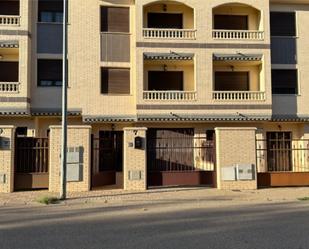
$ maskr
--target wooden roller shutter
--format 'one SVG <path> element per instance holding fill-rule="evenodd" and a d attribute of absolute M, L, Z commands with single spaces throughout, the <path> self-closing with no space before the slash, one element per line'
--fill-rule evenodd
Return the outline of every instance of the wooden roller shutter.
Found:
<path fill-rule="evenodd" d="M 130 30 L 129 25 L 129 8 L 111 7 L 102 7 L 101 10 L 101 31 L 104 32 L 120 32 L 129 33 Z"/>
<path fill-rule="evenodd" d="M 0 62 L 0 81 L 5 82 L 18 82 L 19 80 L 19 63 L 17 62 Z"/>
<path fill-rule="evenodd" d="M 270 18 L 271 36 L 288 36 L 292 37 L 296 36 L 296 17 L 294 12 L 271 12 L 270 14 Z"/>
<path fill-rule="evenodd" d="M 277 70 L 273 69 L 272 72 L 272 93 L 275 94 L 297 94 L 298 92 L 298 72 L 296 69 L 282 70 Z"/>
<path fill-rule="evenodd" d="M 215 75 L 215 90 L 218 91 L 249 91 L 249 73 L 247 72 L 216 72 Z"/>
<path fill-rule="evenodd" d="M 102 68 L 102 74 L 101 93 L 106 94 L 130 94 L 130 69 Z"/>

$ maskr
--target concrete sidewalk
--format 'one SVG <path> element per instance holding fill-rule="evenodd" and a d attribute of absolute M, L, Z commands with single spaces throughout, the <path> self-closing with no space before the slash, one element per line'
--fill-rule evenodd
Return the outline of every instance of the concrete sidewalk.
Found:
<path fill-rule="evenodd" d="M 299 198 L 309 197 L 309 188 L 286 188 L 264 189 L 252 191 L 240 191 L 220 190 L 209 188 L 163 188 L 161 189 L 153 189 L 143 192 L 130 192 L 122 190 L 99 190 L 86 192 L 70 193 L 67 201 L 60 203 L 63 205 L 69 205 L 90 203 L 103 203 L 107 205 L 114 204 L 123 204 L 138 203 L 143 204 L 175 202 L 175 203 L 189 200 L 205 202 L 212 206 L 224 205 L 226 204 L 231 205 L 259 203 L 268 203 L 297 202 Z M 39 198 L 47 196 L 54 197 L 59 196 L 55 193 L 51 193 L 47 191 L 31 191 L 29 192 L 17 192 L 9 194 L 0 194 L 0 206 L 14 206 L 29 205 L 27 206 L 40 205 L 37 201 Z"/>

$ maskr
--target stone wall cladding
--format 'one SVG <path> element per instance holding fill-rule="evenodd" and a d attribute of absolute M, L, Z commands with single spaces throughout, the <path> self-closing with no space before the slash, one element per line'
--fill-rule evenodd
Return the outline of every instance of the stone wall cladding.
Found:
<path fill-rule="evenodd" d="M 216 128 L 216 144 L 217 166 L 217 185 L 219 189 L 257 189 L 257 183 L 256 178 L 252 181 L 221 181 L 221 168 L 227 166 L 233 166 L 237 164 L 252 164 L 256 165 L 256 129 L 251 127 L 249 128 L 243 128 L 240 127 L 236 128 Z"/>
<path fill-rule="evenodd" d="M 67 182 L 67 191 L 71 192 L 90 191 L 91 163 L 91 126 L 68 126 L 68 147 L 82 147 L 84 151 L 83 152 L 83 172 L 82 181 L 78 182 Z M 51 126 L 50 129 L 50 159 L 49 157 L 50 167 L 49 190 L 52 192 L 59 192 L 60 188 L 60 164 L 61 160 L 60 156 L 61 152 L 61 126 Z"/>
<path fill-rule="evenodd" d="M 147 128 L 125 128 L 124 131 L 124 190 L 146 190 L 147 186 L 147 173 L 146 175 L 147 165 L 146 155 L 147 150 L 146 145 L 146 134 Z M 143 149 L 134 149 L 134 140 L 136 136 L 142 137 L 145 143 L 144 144 Z M 130 170 L 132 172 L 136 172 L 140 171 L 142 176 L 140 180 L 129 180 L 129 174 Z M 133 147 L 128 145 L 133 143 Z"/>
<path fill-rule="evenodd" d="M 15 130 L 14 126 L 0 126 L 1 131 L 2 129 L 2 134 L 0 134 L 0 137 L 7 139 L 10 139 L 10 149 L 5 150 L 1 149 L 0 150 L 0 174 L 5 174 L 5 179 L 6 177 L 5 183 L 0 183 L 0 192 L 3 193 L 9 193 L 14 191 L 14 153 L 15 143 L 14 145 Z"/>

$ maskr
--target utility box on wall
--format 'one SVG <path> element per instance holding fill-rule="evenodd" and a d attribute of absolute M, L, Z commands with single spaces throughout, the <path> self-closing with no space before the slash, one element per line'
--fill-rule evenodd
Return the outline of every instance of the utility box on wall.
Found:
<path fill-rule="evenodd" d="M 0 150 L 10 150 L 11 144 L 10 138 L 5 137 L 1 137 L 0 135 Z"/>
<path fill-rule="evenodd" d="M 251 164 L 237 164 L 237 165 L 222 167 L 221 170 L 221 179 L 224 181 L 252 181 L 256 179 L 256 174 L 255 165 Z"/>
<path fill-rule="evenodd" d="M 83 169 L 83 151 L 82 147 L 69 147 L 67 153 L 67 182 L 78 182 L 83 180 L 83 173 L 82 175 Z"/>

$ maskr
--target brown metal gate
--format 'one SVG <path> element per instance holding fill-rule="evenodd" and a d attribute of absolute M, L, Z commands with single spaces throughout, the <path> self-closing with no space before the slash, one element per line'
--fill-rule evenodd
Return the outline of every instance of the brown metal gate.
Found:
<path fill-rule="evenodd" d="M 44 189 L 48 189 L 49 183 L 49 146 L 49 142 L 48 138 L 17 137 L 16 136 L 15 143 L 15 164 L 14 185 L 14 189 L 17 190 Z"/>
<path fill-rule="evenodd" d="M 123 169 L 123 131 L 99 131 L 99 137 L 96 138 L 92 135 L 92 163 L 91 184 L 92 188 L 94 188 L 106 186 L 119 184 L 119 188 L 121 184 L 122 186 L 121 179 L 116 178 L 121 178 Z"/>
<path fill-rule="evenodd" d="M 258 181 L 258 187 L 277 187 L 300 186 L 309 186 L 309 139 L 292 139 L 292 132 L 267 132 L 266 139 L 256 139 L 257 155 Z"/>
<path fill-rule="evenodd" d="M 194 129 L 149 129 L 147 136 L 147 178 L 148 186 L 174 186 L 210 185 L 215 186 L 215 151 L 214 140 L 210 140 L 204 135 L 194 135 Z"/>

